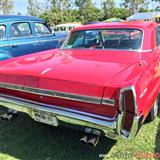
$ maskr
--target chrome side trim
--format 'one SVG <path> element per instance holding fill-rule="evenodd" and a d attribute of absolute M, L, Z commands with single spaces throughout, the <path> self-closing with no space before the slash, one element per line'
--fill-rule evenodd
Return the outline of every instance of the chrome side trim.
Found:
<path fill-rule="evenodd" d="M 1 106 L 2 104 L 1 105 L 2 101 L 8 101 L 6 102 L 14 101 L 27 102 L 25 103 L 33 104 L 33 108 L 34 106 L 34 104 L 41 106 L 45 106 L 44 105 L 49 108 L 52 108 L 65 111 L 74 113 L 82 115 L 91 117 L 100 119 L 108 121 L 112 121 L 115 120 L 116 116 L 115 116 L 112 118 L 101 116 L 98 115 L 85 112 L 72 109 L 59 107 L 60 106 L 51 105 L 42 103 L 29 100 L 24 99 L 22 98 L 10 96 L 8 95 L 0 94 L 0 101 L 1 99 L 0 104 Z"/>
<path fill-rule="evenodd" d="M 61 98 L 65 99 L 78 101 L 81 102 L 85 102 L 95 104 L 101 104 L 101 98 L 97 97 L 93 97 L 82 95 L 80 95 L 68 93 L 56 91 L 51 90 L 47 90 L 35 88 L 23 86 L 18 85 L 14 85 L 6 83 L 0 83 L 0 88 L 3 88 L 13 90 L 25 92 L 27 93 L 31 93 L 42 96 L 48 96 L 56 98 Z M 106 104 L 109 105 L 113 106 L 114 100 L 112 100 L 108 99 Z"/>
<path fill-rule="evenodd" d="M 40 103 L 33 101 L 31 101 L 15 97 L 8 96 L 4 95 L 0 95 L 0 100 L 1 98 L 0 105 L 0 106 L 4 106 L 8 108 L 12 109 L 29 114 L 33 119 L 33 111 L 36 110 L 52 114 L 54 116 L 59 120 L 62 121 L 69 123 L 87 127 L 92 128 L 92 127 L 103 131 L 106 133 L 107 133 L 109 129 L 111 131 L 115 129 L 116 127 L 117 118 L 112 119 L 112 121 L 106 121 L 110 118 L 104 117 L 102 118 L 104 119 L 99 119 L 103 117 L 101 116 L 95 115 L 87 113 L 74 110 L 69 109 L 65 109 L 57 106 Z"/>
<path fill-rule="evenodd" d="M 115 100 L 111 99 L 103 98 L 102 100 L 102 104 L 106 105 L 115 106 L 116 103 Z"/>

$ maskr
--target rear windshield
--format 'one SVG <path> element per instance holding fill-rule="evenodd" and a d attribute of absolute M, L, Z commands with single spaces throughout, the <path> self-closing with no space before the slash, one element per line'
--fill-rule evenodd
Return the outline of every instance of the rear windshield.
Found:
<path fill-rule="evenodd" d="M 115 28 L 117 29 L 112 28 L 114 29 L 104 29 L 98 30 L 100 29 L 92 30 L 84 30 L 72 32 L 61 48 L 62 49 L 88 49 L 110 49 L 129 50 L 137 50 L 141 48 L 142 39 L 142 35 L 143 35 L 142 31 L 137 29 L 121 29 Z"/>

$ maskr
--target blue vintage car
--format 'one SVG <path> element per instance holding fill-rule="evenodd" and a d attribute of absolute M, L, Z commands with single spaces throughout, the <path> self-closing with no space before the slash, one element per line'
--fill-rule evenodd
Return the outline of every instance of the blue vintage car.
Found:
<path fill-rule="evenodd" d="M 23 55 L 50 49 L 58 48 L 65 39 L 65 35 L 56 35 L 52 34 L 52 32 L 50 28 L 43 19 L 38 18 L 31 16 L 25 16 L 5 15 L 0 15 L 0 60 L 2 60 Z"/>

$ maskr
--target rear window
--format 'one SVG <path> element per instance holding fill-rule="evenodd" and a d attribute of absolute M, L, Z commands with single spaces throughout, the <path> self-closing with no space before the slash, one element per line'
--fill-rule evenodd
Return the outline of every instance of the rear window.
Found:
<path fill-rule="evenodd" d="M 76 31 L 71 33 L 69 37 L 65 42 L 62 47 L 62 49 L 86 49 L 84 48 L 93 49 L 110 49 L 129 50 L 137 50 L 141 48 L 142 39 L 142 35 L 143 35 L 142 31 L 137 29 L 123 29 L 119 28 L 113 29 L 115 28 L 111 29 L 91 30 L 80 31 Z"/>
<path fill-rule="evenodd" d="M 5 37 L 6 27 L 4 25 L 0 25 L 0 39 L 3 39 Z"/>
<path fill-rule="evenodd" d="M 38 36 L 40 36 L 52 34 L 52 33 L 48 27 L 48 26 L 42 23 L 35 23 L 35 31 Z"/>

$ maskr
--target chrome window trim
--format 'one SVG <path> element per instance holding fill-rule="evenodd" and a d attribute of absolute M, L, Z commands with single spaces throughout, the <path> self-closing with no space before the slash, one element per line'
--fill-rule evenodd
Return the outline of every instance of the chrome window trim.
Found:
<path fill-rule="evenodd" d="M 83 95 L 74 94 L 70 93 L 62 92 L 50 90 L 41 89 L 29 87 L 17 85 L 13 85 L 8 83 L 2 83 L 1 81 L 0 86 L 0 88 L 4 88 L 13 90 L 20 91 L 28 93 L 31 93 L 42 96 L 47 96 L 57 98 L 61 98 L 71 100 L 82 102 L 85 102 L 95 104 L 101 104 L 102 99 L 100 98 L 102 97 L 94 97 Z M 114 100 L 108 99 L 106 98 L 103 100 L 108 102 L 105 104 L 113 106 L 113 102 L 115 104 Z"/>
<path fill-rule="evenodd" d="M 127 50 L 121 49 L 97 49 L 93 48 L 95 49 L 89 49 L 91 50 L 105 50 L 103 51 L 107 50 L 105 51 L 110 50 L 111 50 L 115 51 L 113 50 L 120 51 L 131 51 L 136 52 L 143 51 L 144 37 L 144 30 L 140 28 L 136 27 L 138 28 L 134 27 L 133 28 L 131 27 L 126 28 L 128 27 L 103 27 L 105 28 L 91 29 L 81 29 L 83 30 L 79 29 L 81 30 L 76 30 L 70 33 L 64 42 L 64 44 L 63 42 L 64 45 L 66 40 L 67 41 L 70 37 L 70 35 L 74 32 L 80 31 L 95 30 L 105 30 L 109 29 L 107 30 L 112 29 L 129 29 L 138 30 L 142 32 L 142 36 L 141 43 L 139 49 L 135 50 L 134 49 L 130 50 L 126 49 Z M 75 48 L 67 49 L 63 49 L 63 45 L 59 48 L 61 49 L 59 50 L 85 50 L 85 48 Z M 88 49 L 90 48 L 86 48 Z"/>
<path fill-rule="evenodd" d="M 34 36 L 33 33 L 32 28 L 30 22 L 31 21 L 14 21 L 14 22 L 10 24 L 9 29 L 9 34 L 8 39 L 11 39 L 9 40 L 14 39 L 27 38 L 33 37 Z M 28 36 L 19 36 L 17 37 L 12 35 L 11 31 L 11 27 L 15 24 L 21 24 L 24 23 L 28 24 L 28 26 L 30 30 L 30 35 Z"/>
<path fill-rule="evenodd" d="M 52 36 L 53 34 L 52 33 L 52 29 L 44 22 L 33 22 L 34 27 L 34 31 L 36 35 L 36 37 L 41 37 L 39 38 L 43 37 L 42 38 L 46 36 Z M 37 35 L 35 28 L 36 28 L 36 23 L 39 23 L 45 25 L 43 26 L 47 26 L 45 27 L 51 32 L 49 34 L 41 35 Z"/>

